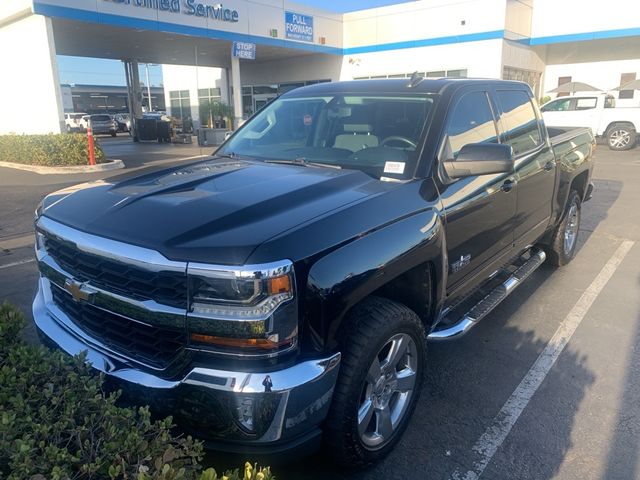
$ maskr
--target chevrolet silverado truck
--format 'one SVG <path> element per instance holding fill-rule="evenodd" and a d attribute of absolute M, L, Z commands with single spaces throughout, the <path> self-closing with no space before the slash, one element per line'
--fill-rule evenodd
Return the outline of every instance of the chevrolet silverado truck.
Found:
<path fill-rule="evenodd" d="M 455 339 L 469 331 L 546 260 L 559 267 L 575 256 L 582 204 L 591 197 L 594 139 L 589 129 L 548 131 L 527 84 L 500 80 L 414 79 L 337 82 L 300 88 L 279 97 L 243 125 L 212 156 L 195 162 L 114 177 L 62 190 L 46 197 L 36 211 L 36 253 L 41 275 L 32 313 L 43 340 L 73 355 L 86 351 L 87 361 L 136 400 L 173 415 L 179 425 L 203 438 L 211 449 L 254 455 L 309 451 L 324 441 L 328 452 L 341 464 L 360 467 L 378 460 L 392 449 L 409 423 L 423 386 L 427 342 Z"/>

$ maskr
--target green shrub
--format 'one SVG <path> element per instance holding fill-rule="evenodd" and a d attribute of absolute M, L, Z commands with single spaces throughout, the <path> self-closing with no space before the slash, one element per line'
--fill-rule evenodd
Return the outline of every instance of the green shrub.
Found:
<path fill-rule="evenodd" d="M 551 97 L 549 96 L 543 96 L 543 97 L 539 99 L 539 105 L 542 105 L 550 101 L 551 99 Z"/>
<path fill-rule="evenodd" d="M 106 394 L 102 387 L 102 376 L 96 375 L 86 363 L 83 355 L 74 357 L 39 346 L 28 345 L 19 340 L 19 332 L 25 322 L 24 317 L 18 310 L 5 303 L 0 306 L 0 478 L 42 480 L 88 479 L 173 480 L 213 480 L 226 478 L 230 480 L 269 480 L 274 478 L 268 468 L 262 469 L 247 463 L 243 471 L 227 472 L 220 478 L 213 469 L 204 469 L 200 463 L 203 452 L 202 444 L 194 439 L 173 434 L 171 417 L 158 421 L 152 421 L 148 407 L 124 408 L 117 405 L 118 394 Z"/>
<path fill-rule="evenodd" d="M 46 135 L 0 135 L 0 161 L 41 166 L 59 166 L 88 165 L 88 142 L 86 134 L 48 134 Z M 104 163 L 106 159 L 105 154 L 96 139 L 95 144 L 95 157 L 97 163 Z"/>

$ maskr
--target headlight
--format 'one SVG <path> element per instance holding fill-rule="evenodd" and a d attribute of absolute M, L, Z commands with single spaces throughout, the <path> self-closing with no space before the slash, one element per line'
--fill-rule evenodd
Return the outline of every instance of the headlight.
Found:
<path fill-rule="evenodd" d="M 222 353 L 270 356 L 294 349 L 297 339 L 297 300 L 295 294 L 295 281 L 292 263 L 288 260 L 270 264 L 230 267 L 190 263 L 188 267 L 189 298 L 188 328 L 192 347 L 212 349 Z"/>

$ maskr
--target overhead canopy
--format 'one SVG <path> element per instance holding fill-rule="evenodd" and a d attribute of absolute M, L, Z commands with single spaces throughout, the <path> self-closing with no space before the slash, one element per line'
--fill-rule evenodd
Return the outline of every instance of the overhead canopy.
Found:
<path fill-rule="evenodd" d="M 603 91 L 598 88 L 582 82 L 568 82 L 561 85 L 556 88 L 549 91 L 551 93 L 573 93 L 578 92 L 599 91 Z"/>
<path fill-rule="evenodd" d="M 61 55 L 115 59 L 135 59 L 142 63 L 148 63 L 209 66 L 226 68 L 230 66 L 232 42 L 228 40 L 181 35 L 166 32 L 124 28 L 72 20 L 53 18 L 52 22 L 57 53 Z M 317 52 L 265 45 L 257 45 L 256 57 L 258 61 L 268 61 L 317 54 Z"/>
<path fill-rule="evenodd" d="M 614 89 L 619 91 L 626 90 L 640 90 L 640 79 L 637 79 L 632 81 L 618 87 Z"/>

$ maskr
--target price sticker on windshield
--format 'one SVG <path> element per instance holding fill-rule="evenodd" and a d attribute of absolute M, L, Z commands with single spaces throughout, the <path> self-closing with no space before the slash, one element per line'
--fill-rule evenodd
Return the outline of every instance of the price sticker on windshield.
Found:
<path fill-rule="evenodd" d="M 396 162 L 386 161 L 384 169 L 384 173 L 403 174 L 404 172 L 405 166 L 405 162 Z"/>

